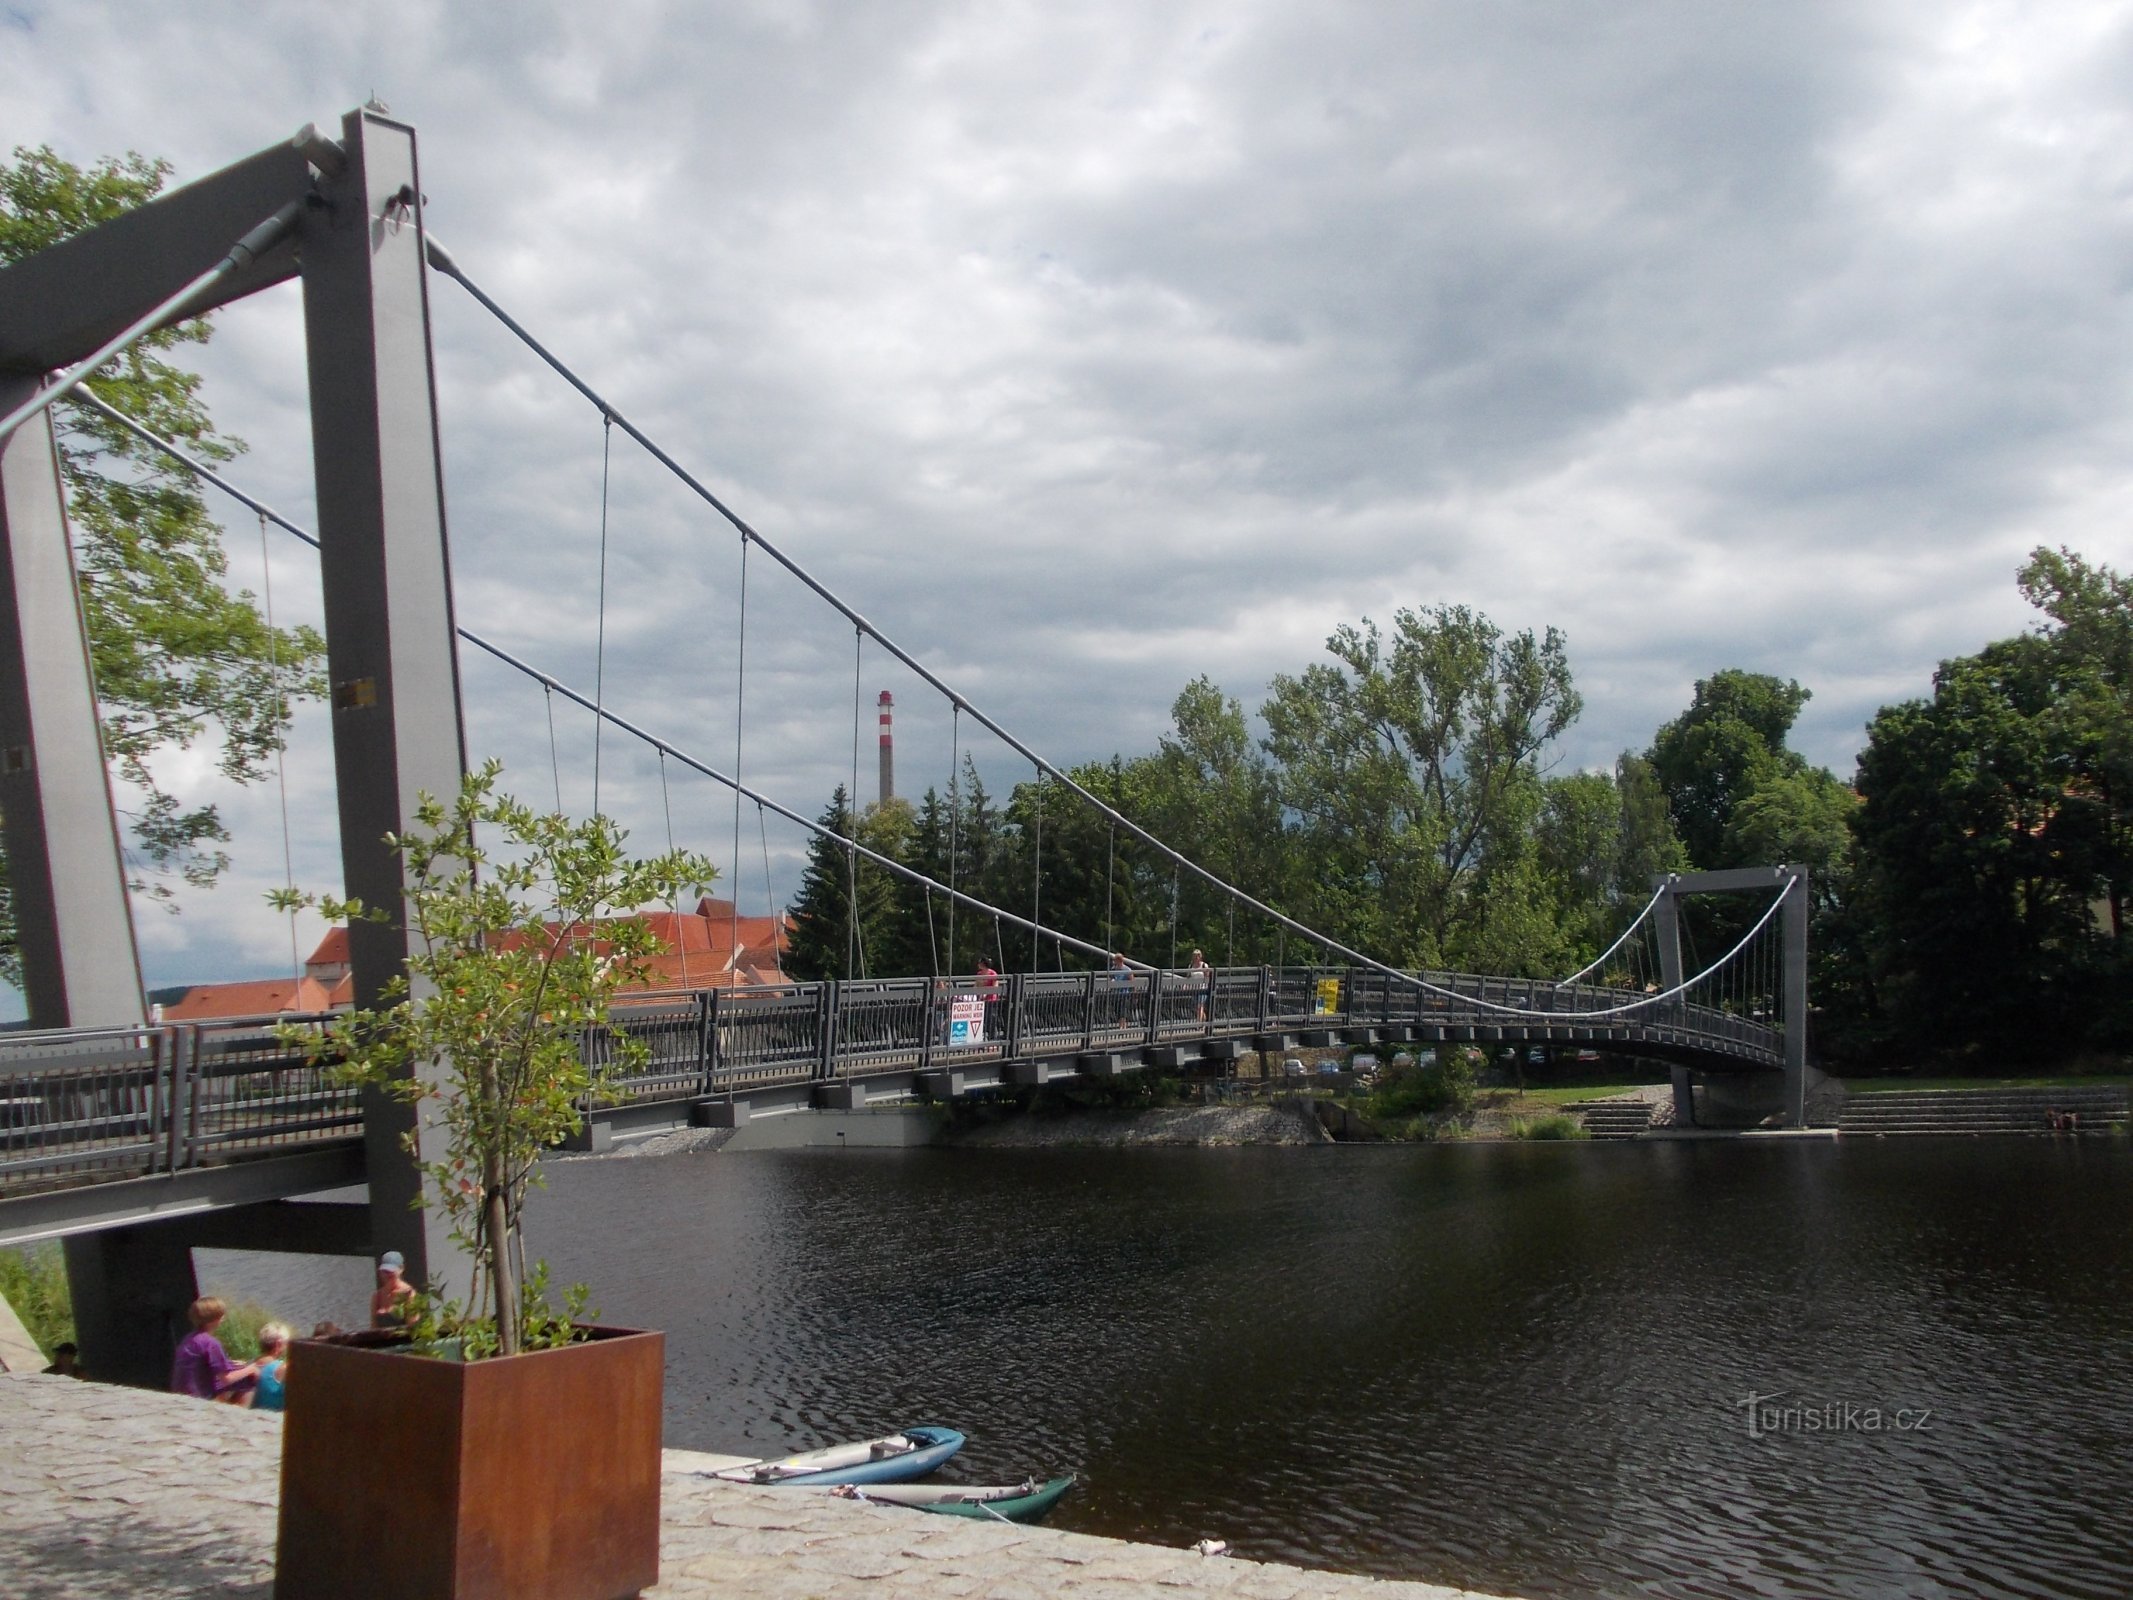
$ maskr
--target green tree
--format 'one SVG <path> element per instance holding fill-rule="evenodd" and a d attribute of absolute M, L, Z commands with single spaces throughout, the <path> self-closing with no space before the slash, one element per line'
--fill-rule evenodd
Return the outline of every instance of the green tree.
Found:
<path fill-rule="evenodd" d="M 1141 763 L 1138 786 L 1145 812 L 1135 818 L 1186 856 L 1260 900 L 1277 907 L 1293 903 L 1296 882 L 1293 839 L 1285 823 L 1279 775 L 1252 736 L 1243 708 L 1203 676 L 1187 684 L 1172 704 L 1172 727 L 1152 760 Z M 1213 964 L 1271 962 L 1278 943 L 1263 920 L 1235 911 L 1234 901 L 1188 873 L 1180 883 L 1180 950 L 1201 947 Z"/>
<path fill-rule="evenodd" d="M 1612 773 L 1579 773 L 1547 780 L 1535 833 L 1539 864 L 1553 892 L 1553 915 L 1567 945 L 1570 967 L 1579 967 L 1600 953 L 1646 905 L 1655 875 L 1681 870 L 1688 864 L 1660 787 L 1647 760 L 1625 751 Z"/>
<path fill-rule="evenodd" d="M 1940 1045 L 2062 1046 L 2079 1034 L 2094 995 L 2100 940 L 2090 905 L 2105 875 L 2059 734 L 2060 663 L 2050 641 L 2034 635 L 1997 642 L 1976 655 L 1942 663 L 1931 697 L 1886 708 L 1873 720 L 1860 765 L 1857 832 L 1876 988 L 1892 1023 L 1911 1040 Z"/>
<path fill-rule="evenodd" d="M 2092 565 L 2073 551 L 2038 548 L 2020 574 L 2021 591 L 2056 625 L 2044 633 L 2057 664 L 2059 693 L 2049 714 L 2051 737 L 2071 769 L 2069 803 L 2086 812 L 2117 960 L 2128 960 L 2125 906 L 2133 881 L 2133 579 L 2105 567 Z"/>
<path fill-rule="evenodd" d="M 544 1269 L 526 1270 L 520 1232 L 525 1196 L 541 1155 L 581 1125 L 583 1104 L 649 1057 L 644 1040 L 607 1026 L 611 999 L 644 979 L 661 939 L 635 911 L 714 880 L 707 860 L 677 851 L 639 862 L 624 854 L 625 833 L 604 815 L 584 822 L 539 813 L 493 791 L 501 768 L 493 762 L 466 777 L 453 803 L 420 796 L 413 831 L 393 841 L 404 861 L 412 948 L 405 974 L 390 981 L 377 1007 L 350 1012 L 319 1032 L 285 1030 L 353 1078 L 417 1105 L 443 1134 L 441 1153 L 423 1166 L 425 1204 L 437 1204 L 472 1261 L 475 1288 L 468 1305 L 445 1313 L 468 1359 L 569 1339 L 568 1322 L 546 1306 Z M 329 921 L 381 915 L 328 895 L 317 902 Z M 505 848 L 497 860 L 479 843 L 481 830 L 494 830 Z M 271 898 L 286 910 L 313 900 L 289 889 Z"/>
<path fill-rule="evenodd" d="M 159 779 L 158 759 L 211 735 L 219 741 L 218 768 L 234 782 L 264 777 L 289 723 L 292 701 L 323 694 L 323 640 L 308 627 L 269 629 L 251 593 L 229 589 L 221 536 L 192 477 L 122 428 L 84 407 L 67 406 L 54 416 L 107 754 L 128 795 L 129 855 L 136 890 L 167 899 L 171 874 L 205 885 L 228 863 L 219 846 L 229 838 L 215 804 L 186 807 Z M 171 169 L 133 154 L 78 168 L 47 148 L 18 148 L 0 170 L 0 264 L 14 262 L 134 208 L 158 193 Z M 88 390 L 117 410 L 211 462 L 228 460 L 244 447 L 214 428 L 200 396 L 200 378 L 165 357 L 182 346 L 206 343 L 210 327 L 203 317 L 149 334 L 90 378 Z M 0 902 L 0 960 L 14 961 L 13 917 Z"/>
<path fill-rule="evenodd" d="M 1453 965 L 1485 955 L 1520 966 L 1542 959 L 1531 947 L 1537 887 L 1527 852 L 1540 806 L 1539 752 L 1574 720 L 1582 708 L 1559 632 L 1507 634 L 1465 606 L 1398 611 L 1389 640 L 1371 621 L 1338 629 L 1326 645 L 1335 661 L 1275 679 L 1264 713 L 1282 798 L 1294 817 L 1307 870 L 1298 892 L 1305 919 L 1400 964 Z"/>
<path fill-rule="evenodd" d="M 840 784 L 819 821 L 829 834 L 815 834 L 791 913 L 794 925 L 787 967 L 790 976 L 804 980 L 911 975 L 898 964 L 911 959 L 909 920 L 900 914 L 900 876 L 838 842 L 848 839 L 901 864 L 909 852 L 913 815 L 910 804 L 897 799 L 853 819 L 846 790 Z M 856 925 L 850 910 L 857 903 Z"/>
<path fill-rule="evenodd" d="M 1811 693 L 1795 682 L 1728 668 L 1696 683 L 1691 708 L 1659 730 L 1647 758 L 1667 794 L 1675 826 L 1695 868 L 1709 870 L 1747 864 L 1733 856 L 1727 839 L 1736 807 L 1765 782 L 1805 768 L 1804 760 L 1786 748 L 1785 740 Z"/>

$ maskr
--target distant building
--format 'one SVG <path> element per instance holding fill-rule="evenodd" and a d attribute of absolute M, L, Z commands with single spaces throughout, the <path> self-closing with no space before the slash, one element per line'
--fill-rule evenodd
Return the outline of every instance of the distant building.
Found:
<path fill-rule="evenodd" d="M 627 992 L 650 993 L 786 983 L 782 963 L 790 944 L 791 920 L 786 916 L 736 916 L 733 902 L 706 896 L 690 912 L 656 911 L 637 914 L 656 932 L 667 949 L 648 960 L 648 981 Z M 351 1007 L 353 994 L 347 929 L 330 927 L 306 963 L 302 976 L 192 985 L 158 990 L 151 995 L 163 1022 L 184 1022 L 316 1013 Z"/>

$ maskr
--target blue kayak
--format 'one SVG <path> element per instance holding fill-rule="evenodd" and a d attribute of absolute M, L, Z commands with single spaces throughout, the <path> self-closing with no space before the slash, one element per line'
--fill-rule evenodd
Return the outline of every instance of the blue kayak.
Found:
<path fill-rule="evenodd" d="M 965 1435 L 950 1428 L 920 1425 L 877 1439 L 833 1446 L 780 1459 L 756 1461 L 705 1475 L 736 1483 L 767 1485 L 808 1485 L 879 1484 L 907 1482 L 930 1473 L 955 1454 L 965 1442 Z"/>

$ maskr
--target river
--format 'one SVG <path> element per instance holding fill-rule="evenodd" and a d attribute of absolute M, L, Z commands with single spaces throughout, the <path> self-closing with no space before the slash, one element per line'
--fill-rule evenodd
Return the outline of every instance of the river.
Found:
<path fill-rule="evenodd" d="M 1218 1535 L 1244 1555 L 1526 1596 L 2125 1596 L 2133 1591 L 2133 1148 L 2122 1141 L 1892 1140 L 1186 1150 L 794 1152 L 556 1163 L 528 1228 L 560 1281 L 589 1280 L 607 1320 L 668 1330 L 668 1444 L 767 1453 L 936 1420 L 972 1435 L 953 1476 L 991 1481 L 1072 1470 L 1084 1478 L 1055 1525 L 1174 1545 Z M 272 1292 L 274 1271 L 218 1257 L 209 1280 Z"/>

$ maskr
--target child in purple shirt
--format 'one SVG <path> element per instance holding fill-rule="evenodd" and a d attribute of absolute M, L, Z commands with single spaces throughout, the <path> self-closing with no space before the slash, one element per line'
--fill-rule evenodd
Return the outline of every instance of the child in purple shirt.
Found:
<path fill-rule="evenodd" d="M 193 1301 L 188 1314 L 195 1331 L 179 1343 L 173 1362 L 170 1390 L 207 1400 L 232 1398 L 248 1389 L 258 1376 L 258 1361 L 239 1365 L 231 1360 L 214 1333 L 226 1314 L 226 1306 L 219 1298 L 205 1297 Z"/>

